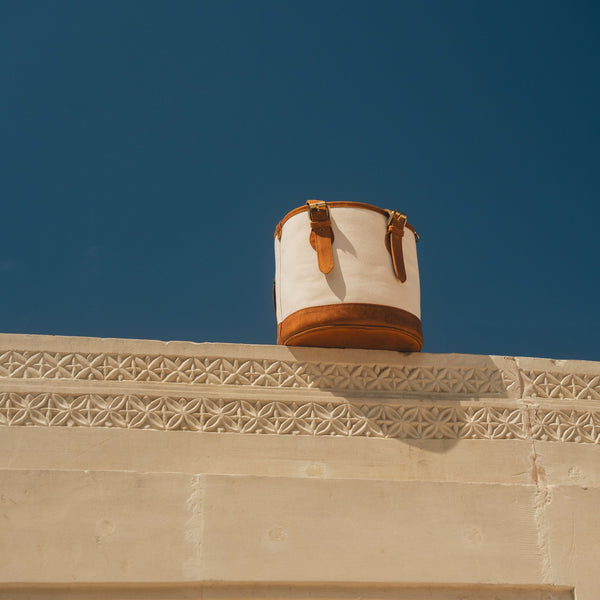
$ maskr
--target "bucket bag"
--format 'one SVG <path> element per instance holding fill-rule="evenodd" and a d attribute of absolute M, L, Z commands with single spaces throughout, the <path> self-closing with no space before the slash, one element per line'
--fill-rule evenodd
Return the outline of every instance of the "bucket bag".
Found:
<path fill-rule="evenodd" d="M 420 310 L 420 290 L 416 246 L 419 237 L 403 213 L 356 202 L 327 202 L 309 199 L 306 204 L 291 211 L 278 224 L 275 231 L 275 260 L 274 299 L 277 324 L 277 344 L 289 345 L 419 351 L 423 344 Z"/>

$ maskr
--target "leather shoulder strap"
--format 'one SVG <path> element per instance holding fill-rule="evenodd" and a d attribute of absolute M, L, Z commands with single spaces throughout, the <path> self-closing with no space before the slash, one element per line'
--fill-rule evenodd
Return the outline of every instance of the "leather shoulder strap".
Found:
<path fill-rule="evenodd" d="M 311 245 L 317 252 L 318 264 L 319 269 L 322 273 L 327 274 L 332 270 L 334 265 L 332 244 L 334 238 L 331 226 L 330 213 L 329 208 L 326 202 L 318 200 L 307 200 L 308 213 L 310 220 L 311 231 L 309 240 Z"/>
<path fill-rule="evenodd" d="M 386 237 L 386 246 L 391 255 L 394 271 L 396 276 L 401 282 L 405 282 L 407 278 L 404 262 L 402 242 L 403 241 L 404 231 L 407 219 L 406 215 L 397 211 L 388 211 L 388 217 Z"/>

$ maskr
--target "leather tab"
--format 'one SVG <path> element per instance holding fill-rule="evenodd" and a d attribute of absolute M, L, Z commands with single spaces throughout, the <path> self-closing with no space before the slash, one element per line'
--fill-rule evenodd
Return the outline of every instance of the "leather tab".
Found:
<path fill-rule="evenodd" d="M 385 242 L 387 248 L 391 255 L 394 271 L 396 276 L 401 282 L 405 282 L 407 278 L 405 269 L 402 244 L 404 233 L 404 228 L 406 224 L 406 215 L 397 211 L 389 211 L 388 225 Z"/>
<path fill-rule="evenodd" d="M 334 265 L 332 244 L 334 239 L 330 217 L 329 208 L 324 201 L 314 200 L 307 200 L 307 204 L 310 221 L 311 229 L 309 240 L 311 245 L 317 253 L 319 271 L 326 274 L 332 270 Z"/>

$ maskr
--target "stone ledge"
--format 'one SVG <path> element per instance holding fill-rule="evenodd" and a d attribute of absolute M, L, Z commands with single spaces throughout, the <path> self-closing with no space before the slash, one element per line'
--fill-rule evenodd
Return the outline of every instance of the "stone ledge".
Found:
<path fill-rule="evenodd" d="M 600 440 L 600 363 L 595 362 L 448 354 L 423 354 L 269 346 L 81 338 L 0 334 L 0 426 L 101 427 L 159 430 L 181 430 L 225 433 L 365 437 L 413 439 L 521 439 L 599 444 Z"/>

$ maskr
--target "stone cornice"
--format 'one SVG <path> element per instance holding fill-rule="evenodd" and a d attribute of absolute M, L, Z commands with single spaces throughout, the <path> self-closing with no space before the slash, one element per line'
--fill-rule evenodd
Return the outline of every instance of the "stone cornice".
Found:
<path fill-rule="evenodd" d="M 107 427 L 268 434 L 364 436 L 415 439 L 533 439 L 587 443 L 600 443 L 600 363 L 593 362 L 444 354 L 402 354 L 387 352 L 218 344 L 208 344 L 17 335 L 0 335 L 0 425 Z"/>

